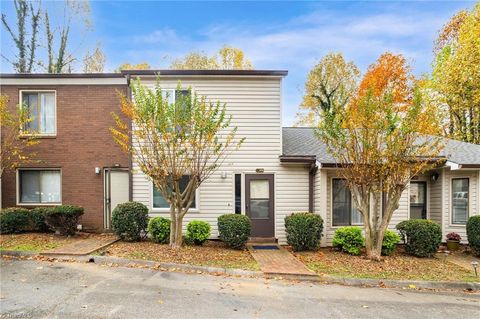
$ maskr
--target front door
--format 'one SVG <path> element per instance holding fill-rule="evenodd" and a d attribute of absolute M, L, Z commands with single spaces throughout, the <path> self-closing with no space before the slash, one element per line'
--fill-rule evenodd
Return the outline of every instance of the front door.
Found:
<path fill-rule="evenodd" d="M 118 204 L 128 202 L 129 200 L 129 174 L 127 170 L 117 169 L 105 169 L 105 192 L 104 205 L 105 209 L 104 224 L 105 229 L 111 229 L 111 221 L 112 213 L 115 208 Z"/>
<path fill-rule="evenodd" d="M 416 181 L 410 183 L 410 219 L 427 219 L 427 206 L 426 208 L 427 200 L 427 183 L 422 181 Z"/>
<path fill-rule="evenodd" d="M 274 237 L 274 174 L 245 174 L 245 197 L 246 203 L 245 207 L 247 216 L 251 219 L 252 225 L 252 237 Z"/>

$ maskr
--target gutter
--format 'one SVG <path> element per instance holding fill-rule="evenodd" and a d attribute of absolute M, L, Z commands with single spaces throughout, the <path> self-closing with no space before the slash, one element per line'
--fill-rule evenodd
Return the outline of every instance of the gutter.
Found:
<path fill-rule="evenodd" d="M 129 170 L 128 169 L 129 177 L 129 201 L 133 201 L 133 172 L 132 174 L 133 166 L 133 157 L 131 152 L 129 152 L 129 156 L 128 160 Z M 130 74 L 126 74 L 127 86 L 127 97 L 131 102 L 132 100 L 132 92 L 130 84 L 131 84 L 131 78 Z M 132 122 L 130 119 L 129 138 L 131 142 L 132 140 L 132 132 L 131 134 L 132 128 Z"/>

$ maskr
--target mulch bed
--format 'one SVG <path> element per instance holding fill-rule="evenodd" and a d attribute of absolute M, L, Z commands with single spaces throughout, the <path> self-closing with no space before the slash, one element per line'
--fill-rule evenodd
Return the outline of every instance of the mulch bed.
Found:
<path fill-rule="evenodd" d="M 385 257 L 380 261 L 372 261 L 367 259 L 363 256 L 354 256 L 329 248 L 323 248 L 316 252 L 297 252 L 293 254 L 309 268 L 319 274 L 325 274 L 335 276 L 354 278 L 366 278 L 385 279 L 408 280 L 454 281 L 462 281 L 479 282 L 480 278 L 475 277 L 474 273 L 450 262 L 434 258 L 419 258 L 408 255 L 399 249 L 391 256 Z"/>
<path fill-rule="evenodd" d="M 0 250 L 9 250 L 26 251 L 39 252 L 50 249 L 57 248 L 70 243 L 87 238 L 95 236 L 102 236 L 98 234 L 79 233 L 74 236 L 69 237 L 57 235 L 53 233 L 22 233 L 20 234 L 8 234 L 0 235 Z"/>
<path fill-rule="evenodd" d="M 259 266 L 247 250 L 235 250 L 227 248 L 221 241 L 207 241 L 201 246 L 184 246 L 178 250 L 172 249 L 169 245 L 155 243 L 148 240 L 139 242 L 117 242 L 112 245 L 105 248 L 103 253 L 108 256 L 113 256 L 125 258 L 148 260 L 160 262 L 166 262 L 228 268 L 237 268 L 249 270 L 258 270 Z"/>

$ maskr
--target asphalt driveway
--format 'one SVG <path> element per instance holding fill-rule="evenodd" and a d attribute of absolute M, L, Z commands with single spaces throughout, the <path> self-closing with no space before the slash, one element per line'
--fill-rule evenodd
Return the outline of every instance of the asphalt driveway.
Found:
<path fill-rule="evenodd" d="M 440 293 L 392 289 L 345 287 L 341 286 L 246 278 L 217 277 L 208 275 L 175 273 L 138 269 L 119 268 L 77 263 L 55 263 L 32 261 L 0 260 L 0 318 L 214 318 L 413 318 L 478 318 L 480 314 L 480 295 L 459 293 Z"/>

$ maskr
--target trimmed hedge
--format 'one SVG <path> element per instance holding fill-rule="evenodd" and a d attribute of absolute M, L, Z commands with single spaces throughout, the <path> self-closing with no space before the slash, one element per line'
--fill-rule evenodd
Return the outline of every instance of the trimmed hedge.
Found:
<path fill-rule="evenodd" d="M 219 238 L 229 247 L 236 249 L 242 249 L 245 245 L 251 233 L 251 221 L 247 216 L 238 214 L 226 214 L 218 217 L 218 224 Z"/>
<path fill-rule="evenodd" d="M 365 240 L 362 234 L 362 229 L 359 227 L 351 226 L 347 226 L 338 229 L 335 231 L 332 243 L 334 247 L 338 247 L 342 250 L 350 254 L 355 255 L 360 255 L 361 249 L 365 244 Z"/>
<path fill-rule="evenodd" d="M 161 244 L 165 244 L 169 242 L 171 222 L 170 219 L 162 217 L 153 217 L 148 222 L 148 229 L 147 227 L 148 232 L 151 236 L 153 241 Z"/>
<path fill-rule="evenodd" d="M 44 211 L 49 208 L 44 207 L 40 207 L 29 210 L 29 209 L 18 207 L 14 207 L 5 209 L 0 212 L 0 234 L 13 233 L 17 233 L 27 231 L 45 232 L 49 230 L 49 228 L 45 223 Z"/>
<path fill-rule="evenodd" d="M 473 254 L 480 257 L 480 215 L 476 215 L 470 217 L 467 222 L 466 228 L 468 241 Z"/>
<path fill-rule="evenodd" d="M 419 219 L 414 219 L 405 221 L 399 223 L 396 227 L 400 232 L 401 236 L 405 243 L 405 249 L 407 253 L 419 257 L 432 257 L 437 251 L 441 243 L 442 235 L 441 227 L 431 220 Z"/>
<path fill-rule="evenodd" d="M 12 233 L 16 233 L 24 231 L 28 229 L 30 223 L 29 214 L 29 210 L 24 208 L 8 208 L 3 210 L 0 214 L 0 233 L 3 234 Z"/>
<path fill-rule="evenodd" d="M 400 236 L 395 232 L 390 230 L 386 230 L 384 236 L 382 244 L 382 248 L 381 253 L 383 256 L 387 256 L 391 255 L 394 251 L 397 245 L 400 240 Z"/>
<path fill-rule="evenodd" d="M 292 247 L 294 251 L 317 250 L 320 246 L 320 241 L 323 229 L 323 220 L 319 215 L 311 213 L 295 213 L 285 217 L 285 228 L 287 236 L 287 243 Z"/>
<path fill-rule="evenodd" d="M 148 220 L 148 208 L 144 204 L 137 202 L 128 202 L 117 205 L 112 213 L 112 229 L 123 241 L 137 241 L 141 239 L 142 232 L 146 231 Z"/>
<path fill-rule="evenodd" d="M 196 245 L 201 245 L 207 240 L 210 238 L 211 231 L 211 227 L 209 223 L 204 221 L 198 220 L 193 220 L 188 223 L 186 235 L 187 243 L 192 243 Z"/>
<path fill-rule="evenodd" d="M 77 227 L 78 222 L 84 211 L 83 207 L 76 206 L 72 205 L 62 205 L 58 206 L 50 207 L 41 211 L 45 219 L 45 223 L 52 229 L 58 232 L 62 235 L 69 236 L 75 234 Z"/>

